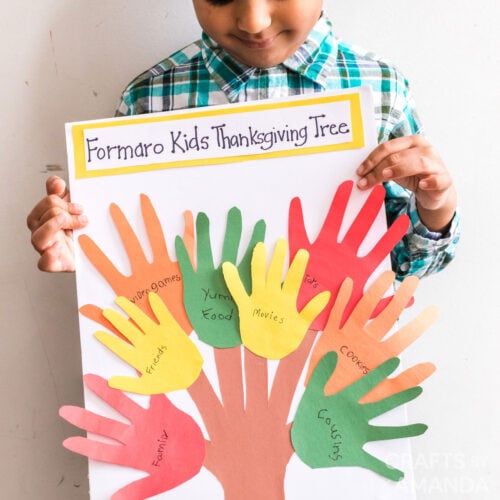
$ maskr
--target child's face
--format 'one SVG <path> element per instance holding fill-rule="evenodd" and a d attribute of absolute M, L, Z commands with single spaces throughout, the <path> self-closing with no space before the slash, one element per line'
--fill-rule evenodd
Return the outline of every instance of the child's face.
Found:
<path fill-rule="evenodd" d="M 286 60 L 297 50 L 307 37 L 322 12 L 322 0 L 193 0 L 195 11 L 199 22 L 203 30 L 232 56 L 237 60 L 247 65 L 257 67 L 272 67 Z"/>

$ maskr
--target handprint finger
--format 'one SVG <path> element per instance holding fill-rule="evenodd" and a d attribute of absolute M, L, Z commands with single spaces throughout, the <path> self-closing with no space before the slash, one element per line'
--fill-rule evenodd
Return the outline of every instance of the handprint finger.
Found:
<path fill-rule="evenodd" d="M 282 289 L 283 288 L 283 293 L 297 296 L 302 282 L 309 258 L 309 254 L 306 250 L 300 249 L 293 259 L 285 278 Z M 280 279 L 281 275 L 277 278 Z"/>
<path fill-rule="evenodd" d="M 128 465 L 123 455 L 122 446 L 118 445 L 103 443 L 104 442 L 78 436 L 70 437 L 63 441 L 63 446 L 69 450 L 87 457 L 92 460 L 115 464 L 124 466 Z"/>
<path fill-rule="evenodd" d="M 384 203 L 385 193 L 385 189 L 381 184 L 373 188 L 368 197 L 349 228 L 342 242 L 350 248 L 359 249 L 364 240 L 369 229 L 372 226 Z"/>
<path fill-rule="evenodd" d="M 347 207 L 354 183 L 351 181 L 346 181 L 341 184 L 336 191 L 328 212 L 316 241 L 319 246 L 328 245 L 332 239 L 336 241 L 338 237 Z"/>
<path fill-rule="evenodd" d="M 290 246 L 290 252 L 292 258 L 300 248 L 306 248 L 311 244 L 306 231 L 303 214 L 302 206 L 300 198 L 296 197 L 292 199 L 289 208 L 288 233 L 288 238 Z"/>
<path fill-rule="evenodd" d="M 251 261 L 254 249 L 257 243 L 264 241 L 266 229 L 266 225 L 264 220 L 259 220 L 255 225 L 251 236 L 249 244 L 238 266 L 241 280 L 248 294 L 251 290 Z"/>
<path fill-rule="evenodd" d="M 222 258 L 222 262 L 230 262 L 234 264 L 236 263 L 242 231 L 242 218 L 241 211 L 236 207 L 232 207 L 228 213 L 226 225 L 226 230 L 223 243 Z"/>
<path fill-rule="evenodd" d="M 371 322 L 366 325 L 366 330 L 374 339 L 381 340 L 396 322 L 412 298 L 419 283 L 419 279 L 414 276 L 410 276 L 403 281 L 395 293 L 390 299 L 384 308 Z M 381 283 L 382 291 L 386 283 Z M 391 282 L 394 276 L 392 275 Z"/>
<path fill-rule="evenodd" d="M 150 199 L 147 195 L 141 193 L 140 198 L 141 211 L 149 241 L 150 241 L 153 258 L 153 261 L 163 261 L 166 263 L 171 263 L 161 224 Z"/>
<path fill-rule="evenodd" d="M 422 335 L 427 330 L 434 324 L 438 317 L 439 312 L 437 306 L 429 306 L 416 317 L 402 327 L 384 342 L 385 348 L 394 355 L 398 355 Z"/>
<path fill-rule="evenodd" d="M 376 402 L 363 404 L 363 410 L 367 416 L 367 419 L 370 420 L 409 402 L 417 398 L 422 392 L 422 387 L 414 387 L 402 391 Z M 376 429 L 380 429 L 380 427 L 375 427 Z"/>
<path fill-rule="evenodd" d="M 139 344 L 143 338 L 143 332 L 136 327 L 132 322 L 117 311 L 110 309 L 104 309 L 102 315 L 111 322 L 116 329 L 120 331 L 125 338 L 133 345 Z M 129 317 L 139 326 L 140 326 L 133 314 Z M 122 307 L 117 298 L 115 302 Z M 127 312 L 126 305 L 124 311 Z"/>
<path fill-rule="evenodd" d="M 400 362 L 398 358 L 390 358 L 347 387 L 343 391 L 349 391 L 354 400 L 358 401 L 366 394 L 397 369 Z"/>
<path fill-rule="evenodd" d="M 419 436 L 426 432 L 428 426 L 424 424 L 411 424 L 403 426 L 392 426 L 388 427 L 382 426 L 370 426 L 367 436 L 367 440 L 370 442 L 375 441 L 381 441 Z"/>
<path fill-rule="evenodd" d="M 88 235 L 83 234 L 78 237 L 78 242 L 82 251 L 95 268 L 104 278 L 109 284 L 115 293 L 119 293 L 119 291 L 123 285 L 122 284 L 124 280 L 124 275 L 120 272 L 106 255 L 94 241 Z"/>
<path fill-rule="evenodd" d="M 186 210 L 183 215 L 184 217 L 184 232 L 182 240 L 184 241 L 186 251 L 189 257 L 191 262 L 194 263 L 195 259 L 194 257 L 195 247 L 194 221 L 193 214 L 191 210 Z"/>
<path fill-rule="evenodd" d="M 59 415 L 68 422 L 77 427 L 87 432 L 117 440 L 126 432 L 128 426 L 123 423 L 94 413 L 86 409 L 74 406 L 62 406 L 59 411 Z"/>
<path fill-rule="evenodd" d="M 109 333 L 101 331 L 94 332 L 94 337 L 102 344 L 131 366 L 140 371 L 141 368 L 137 362 L 136 351 L 135 347 L 129 344 Z"/>
<path fill-rule="evenodd" d="M 214 263 L 211 245 L 209 227 L 210 225 L 209 220 L 206 214 L 201 212 L 197 215 L 196 222 L 197 255 L 197 263 L 196 267 L 198 272 L 214 269 Z"/>
<path fill-rule="evenodd" d="M 265 277 L 266 271 L 266 246 L 262 243 L 258 243 L 255 247 L 253 253 L 251 265 L 251 271 L 252 293 L 255 294 L 259 294 L 265 289 L 266 283 Z"/>
<path fill-rule="evenodd" d="M 109 208 L 112 219 L 119 234 L 130 263 L 131 265 L 132 274 L 135 274 L 135 269 L 142 269 L 147 262 L 147 260 L 140 242 L 128 221 L 119 206 L 114 203 L 112 203 Z"/>
<path fill-rule="evenodd" d="M 401 481 L 404 477 L 404 473 L 400 470 L 389 465 L 365 451 L 363 451 L 363 459 L 364 467 L 390 480 L 395 481 Z"/>
<path fill-rule="evenodd" d="M 282 281 L 283 271 L 287 249 L 287 244 L 285 240 L 281 238 L 277 241 L 274 252 L 272 256 L 267 275 L 267 281 L 266 279 L 267 286 L 271 288 L 280 289 L 282 285 Z M 299 267 L 299 263 L 303 263 L 303 258 L 297 261 L 297 267 Z"/>
<path fill-rule="evenodd" d="M 396 393 L 409 388 L 418 386 L 434 373 L 436 371 L 436 367 L 433 363 L 427 362 L 425 363 L 419 363 L 411 367 L 394 377 L 386 379 L 379 384 L 371 391 L 364 396 L 360 401 L 360 403 L 366 403 L 375 402 Z"/>
<path fill-rule="evenodd" d="M 300 312 L 300 316 L 310 325 L 314 320 L 322 311 L 328 303 L 330 299 L 330 292 L 322 292 L 314 297 Z"/>
<path fill-rule="evenodd" d="M 154 321 L 138 307 L 126 298 L 124 297 L 116 297 L 115 302 L 133 321 L 143 332 L 152 331 L 158 326 L 158 323 Z M 129 326 L 128 320 L 126 325 L 123 321 L 124 317 L 113 311 L 113 316 L 118 322 L 118 316 L 122 316 L 119 321 L 123 325 L 123 329 L 119 328 L 134 344 L 141 341 L 143 337 L 140 331 Z M 155 296 L 159 298 L 156 294 L 150 293 L 148 295 L 148 301 L 151 307 L 151 297 Z M 110 311 L 109 315 L 104 315 L 109 318 L 112 310 L 108 310 Z M 118 327 L 117 323 L 113 324 Z"/>

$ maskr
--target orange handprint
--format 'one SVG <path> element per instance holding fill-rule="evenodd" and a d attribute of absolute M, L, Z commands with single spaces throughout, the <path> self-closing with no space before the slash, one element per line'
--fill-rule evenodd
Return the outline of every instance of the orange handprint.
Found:
<path fill-rule="evenodd" d="M 151 316 L 152 312 L 147 299 L 148 292 L 155 292 L 161 297 L 181 327 L 186 333 L 190 333 L 192 329 L 184 307 L 183 298 L 183 281 L 178 263 L 170 258 L 161 225 L 150 199 L 143 193 L 140 198 L 142 215 L 152 251 L 153 259 L 149 263 L 140 242 L 120 208 L 115 204 L 110 204 L 110 214 L 118 231 L 130 263 L 131 272 L 129 276 L 122 274 L 92 239 L 85 234 L 80 236 L 78 240 L 82 250 L 90 261 L 112 288 L 116 295 L 126 297 Z M 194 250 L 194 226 L 192 212 L 186 211 L 184 215 L 185 225 L 184 241 L 188 252 L 192 257 Z"/>
<path fill-rule="evenodd" d="M 406 278 L 386 307 L 370 322 L 373 312 L 386 292 L 394 282 L 394 272 L 386 271 L 379 276 L 369 288 L 342 325 L 342 319 L 351 297 L 353 286 L 352 280 L 346 279 L 342 285 L 326 326 L 312 352 L 308 373 L 309 377 L 320 359 L 329 351 L 336 351 L 339 356 L 335 377 L 329 380 L 325 387 L 325 394 L 334 394 L 369 372 L 389 358 L 396 357 L 430 327 L 437 318 L 437 309 L 433 306 L 429 306 L 411 321 L 392 334 L 388 335 L 413 294 L 418 284 L 418 278 L 412 277 Z M 435 368 L 432 363 L 421 363 L 410 368 L 394 378 L 386 380 L 363 398 L 363 402 L 375 401 L 419 384 L 434 372 Z"/>

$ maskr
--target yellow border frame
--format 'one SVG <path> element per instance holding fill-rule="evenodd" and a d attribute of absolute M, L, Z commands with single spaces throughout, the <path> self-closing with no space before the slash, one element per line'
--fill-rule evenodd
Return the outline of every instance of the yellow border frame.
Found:
<path fill-rule="evenodd" d="M 250 105 L 230 107 L 222 109 L 204 108 L 181 114 L 141 115 L 134 119 L 121 120 L 117 119 L 106 121 L 83 123 L 72 125 L 71 130 L 73 140 L 75 171 L 75 178 L 80 179 L 143 172 L 163 169 L 231 163 L 256 159 L 262 159 L 312 154 L 361 148 L 365 145 L 365 140 L 361 108 L 361 97 L 358 92 L 333 96 L 324 96 L 274 103 L 258 102 Z M 184 160 L 114 168 L 87 170 L 86 166 L 84 144 L 84 131 L 94 129 L 140 124 L 190 119 L 211 116 L 218 116 L 279 109 L 332 103 L 333 102 L 350 101 L 352 140 L 344 143 L 321 146 L 298 148 L 273 152 L 266 152 L 257 154 L 190 160 Z"/>

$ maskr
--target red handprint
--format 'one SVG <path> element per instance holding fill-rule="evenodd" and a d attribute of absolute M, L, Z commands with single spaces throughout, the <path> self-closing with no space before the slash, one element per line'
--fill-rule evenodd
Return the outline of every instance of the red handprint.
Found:
<path fill-rule="evenodd" d="M 354 281 L 354 287 L 350 302 L 345 311 L 345 319 L 362 295 L 366 282 L 408 229 L 409 218 L 405 215 L 399 217 L 365 256 L 359 256 L 359 250 L 384 203 L 385 189 L 381 186 L 375 186 L 341 241 L 339 241 L 339 234 L 354 183 L 349 180 L 339 186 L 319 234 L 314 242 L 310 242 L 305 227 L 300 198 L 294 198 L 290 204 L 289 217 L 289 234 L 290 256 L 292 260 L 299 249 L 306 249 L 310 256 L 303 283 L 298 298 L 298 309 L 302 308 L 312 297 L 325 290 L 332 292 L 330 302 L 316 318 L 311 327 L 320 331 L 325 327 L 330 311 L 343 281 L 348 277 Z"/>

